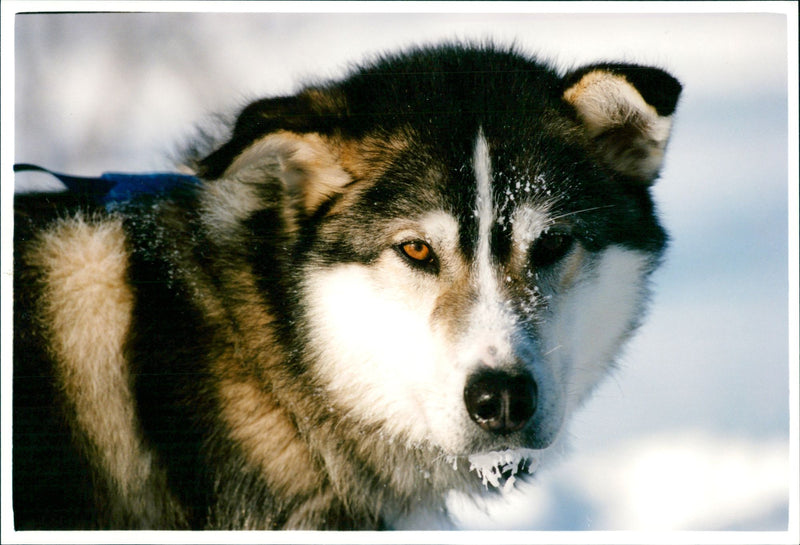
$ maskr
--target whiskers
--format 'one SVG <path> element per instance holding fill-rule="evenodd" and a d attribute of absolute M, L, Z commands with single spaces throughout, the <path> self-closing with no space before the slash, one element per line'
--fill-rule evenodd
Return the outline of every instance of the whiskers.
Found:
<path fill-rule="evenodd" d="M 541 355 L 544 357 L 548 356 L 558 350 L 563 348 L 563 345 L 559 344 L 554 347 L 543 354 Z"/>
<path fill-rule="evenodd" d="M 613 208 L 617 205 L 609 204 L 611 205 L 605 205 L 586 208 L 580 210 L 569 212 L 556 216 L 552 217 L 548 219 L 548 225 L 550 226 L 554 224 L 559 220 L 569 217 L 574 216 L 588 212 L 603 209 Z"/>

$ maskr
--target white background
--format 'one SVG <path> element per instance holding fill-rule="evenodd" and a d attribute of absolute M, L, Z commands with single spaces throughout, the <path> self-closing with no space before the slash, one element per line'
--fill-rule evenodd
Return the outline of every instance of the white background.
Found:
<path fill-rule="evenodd" d="M 749 9 L 728 5 L 735 13 L 655 13 L 623 14 L 637 5 L 582 7 L 607 13 L 523 13 L 535 10 L 568 11 L 572 6 L 523 4 L 445 4 L 439 8 L 394 4 L 384 8 L 406 13 L 194 13 L 13 15 L 13 72 L 8 71 L 9 15 L 3 14 L 4 81 L 4 104 L 3 216 L 7 216 L 9 161 L 34 163 L 72 174 L 170 169 L 173 154 L 192 133 L 194 125 L 218 113 L 233 113 L 253 97 L 296 92 L 301 83 L 341 76 L 351 64 L 378 52 L 445 39 L 491 39 L 549 59 L 562 69 L 598 60 L 622 60 L 661 66 L 685 84 L 665 165 L 654 196 L 672 240 L 665 265 L 654 277 L 655 293 L 647 322 L 623 356 L 620 370 L 602 387 L 573 422 L 573 453 L 534 483 L 485 508 L 460 506 L 461 523 L 465 529 L 642 530 L 787 530 L 790 492 L 797 490 L 795 461 L 790 462 L 789 217 L 795 215 L 797 179 L 789 179 L 796 138 L 789 139 L 787 51 L 797 50 L 796 13 L 784 5 L 772 15 L 767 3 Z M 17 190 L 52 186 L 52 179 L 27 173 L 16 177 Z M 265 10 L 270 6 L 222 4 L 217 9 Z M 13 154 L 8 153 L 9 110 L 14 117 Z M 297 6 L 295 10 L 325 10 L 324 3 Z M 12 110 L 8 104 L 8 90 L 15 92 Z M 4 259 L 4 277 L 11 268 Z"/>

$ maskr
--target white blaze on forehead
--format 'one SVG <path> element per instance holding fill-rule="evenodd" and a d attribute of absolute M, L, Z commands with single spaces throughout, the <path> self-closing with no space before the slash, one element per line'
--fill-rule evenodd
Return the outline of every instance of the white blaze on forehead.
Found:
<path fill-rule="evenodd" d="M 511 339 L 515 322 L 513 315 L 506 310 L 501 294 L 497 272 L 492 262 L 491 249 L 491 235 L 496 219 L 492 187 L 492 169 L 490 151 L 482 130 L 478 131 L 473 156 L 473 167 L 476 183 L 476 214 L 478 221 L 478 239 L 476 249 L 474 267 L 475 281 L 478 292 L 478 302 L 472 311 L 470 331 L 465 340 L 471 347 L 464 347 L 466 354 L 472 354 L 473 362 L 492 366 L 502 361 L 511 355 Z"/>
<path fill-rule="evenodd" d="M 491 253 L 490 242 L 492 227 L 495 221 L 495 213 L 492 192 L 492 183 L 491 160 L 488 145 L 481 129 L 477 135 L 473 158 L 473 167 L 476 180 L 476 212 L 478 220 L 478 240 L 476 258 L 480 282 L 494 282 L 495 278 L 491 268 Z"/>

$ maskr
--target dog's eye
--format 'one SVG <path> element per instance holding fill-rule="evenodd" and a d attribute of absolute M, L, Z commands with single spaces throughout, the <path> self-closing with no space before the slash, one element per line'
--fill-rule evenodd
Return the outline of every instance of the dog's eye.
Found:
<path fill-rule="evenodd" d="M 400 254 L 412 265 L 428 272 L 434 273 L 438 272 L 438 262 L 434 253 L 430 246 L 425 242 L 418 240 L 413 240 L 400 244 L 397 248 Z"/>
<path fill-rule="evenodd" d="M 432 251 L 429 245 L 421 241 L 416 240 L 414 241 L 407 242 L 401 245 L 401 250 L 407 257 L 413 261 L 423 263 L 430 261 L 432 257 Z"/>
<path fill-rule="evenodd" d="M 574 240 L 569 234 L 553 232 L 541 235 L 536 241 L 530 251 L 530 260 L 532 265 L 536 267 L 545 267 L 553 264 L 563 257 L 572 248 Z"/>

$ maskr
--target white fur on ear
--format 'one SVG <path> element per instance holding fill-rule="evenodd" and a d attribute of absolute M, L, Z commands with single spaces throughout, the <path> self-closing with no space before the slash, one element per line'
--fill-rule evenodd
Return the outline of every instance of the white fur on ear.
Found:
<path fill-rule="evenodd" d="M 564 100 L 573 106 L 589 138 L 594 140 L 607 164 L 615 170 L 632 178 L 649 183 L 655 178 L 662 164 L 664 151 L 669 137 L 672 121 L 671 115 L 660 115 L 655 106 L 649 104 L 625 75 L 599 68 L 586 73 L 563 93 Z"/>
<path fill-rule="evenodd" d="M 352 178 L 341 166 L 338 153 L 331 142 L 315 133 L 299 134 L 287 131 L 278 131 L 262 137 L 251 144 L 233 161 L 222 177 L 248 183 L 257 183 L 267 176 L 271 176 L 282 181 L 289 196 L 293 199 L 299 199 L 307 213 L 315 210 L 320 204 L 351 182 Z"/>

